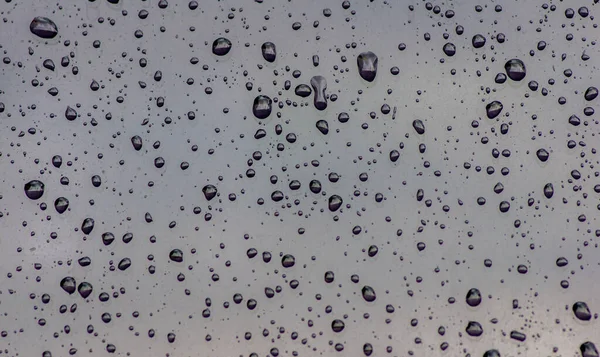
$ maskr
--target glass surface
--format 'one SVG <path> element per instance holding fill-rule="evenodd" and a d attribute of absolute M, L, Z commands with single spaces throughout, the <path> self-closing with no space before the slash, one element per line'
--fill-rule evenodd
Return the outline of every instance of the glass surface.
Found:
<path fill-rule="evenodd" d="M 0 7 L 0 289 L 0 356 L 337 356 L 599 356 L 600 193 L 598 91 L 597 1 L 265 1 L 83 0 L 76 1 L 2 0 Z"/>

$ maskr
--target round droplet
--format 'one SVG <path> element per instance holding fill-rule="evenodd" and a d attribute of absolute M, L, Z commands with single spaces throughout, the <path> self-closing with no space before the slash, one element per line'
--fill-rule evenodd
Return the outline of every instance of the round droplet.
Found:
<path fill-rule="evenodd" d="M 486 351 L 483 355 L 483 357 L 501 357 L 501 356 L 498 350 L 494 349 L 493 349 Z"/>
<path fill-rule="evenodd" d="M 467 326 L 465 329 L 466 333 L 470 336 L 475 337 L 481 336 L 483 333 L 483 329 L 480 323 L 475 321 L 469 321 Z"/>
<path fill-rule="evenodd" d="M 476 34 L 472 39 L 472 44 L 474 48 L 480 48 L 484 46 L 486 42 L 486 38 L 482 35 L 480 34 Z"/>
<path fill-rule="evenodd" d="M 86 298 L 91 295 L 91 294 L 93 291 L 93 287 L 90 283 L 86 282 L 81 282 L 83 283 L 80 283 L 77 289 L 81 297 L 85 299 Z"/>
<path fill-rule="evenodd" d="M 217 194 L 217 189 L 214 185 L 210 185 L 210 184 L 203 187 L 202 191 L 205 197 L 208 201 L 212 200 Z"/>
<path fill-rule="evenodd" d="M 259 119 L 265 119 L 271 114 L 272 108 L 272 99 L 265 95 L 260 95 L 255 98 L 252 110 L 255 117 Z"/>
<path fill-rule="evenodd" d="M 172 261 L 177 262 L 179 263 L 183 261 L 183 252 L 179 249 L 174 249 L 169 253 L 169 257 Z"/>
<path fill-rule="evenodd" d="M 65 116 L 67 120 L 71 121 L 76 119 L 77 117 L 77 113 L 74 109 L 69 106 L 68 106 L 65 112 Z"/>
<path fill-rule="evenodd" d="M 341 206 L 343 202 L 342 198 L 338 195 L 333 195 L 329 197 L 328 203 L 328 207 L 331 212 L 334 212 L 338 210 Z"/>
<path fill-rule="evenodd" d="M 26 195 L 29 199 L 36 200 L 40 198 L 41 198 L 44 193 L 45 184 L 38 180 L 33 180 L 31 181 L 30 181 L 24 185 L 24 190 Z"/>
<path fill-rule="evenodd" d="M 341 332 L 343 331 L 345 327 L 345 323 L 342 320 L 336 319 L 332 322 L 331 326 L 332 330 L 337 333 Z"/>
<path fill-rule="evenodd" d="M 35 35 L 41 38 L 47 39 L 51 39 L 55 37 L 58 33 L 58 29 L 56 25 L 53 21 L 48 18 L 44 17 L 35 17 L 30 24 L 30 31 Z"/>
<path fill-rule="evenodd" d="M 597 88 L 592 86 L 592 87 L 587 88 L 586 93 L 585 91 L 584 98 L 588 101 L 590 101 L 594 99 L 598 96 L 598 90 Z"/>
<path fill-rule="evenodd" d="M 552 183 L 548 183 L 544 186 L 543 193 L 544 191 L 544 196 L 549 199 L 553 197 L 554 193 L 554 188 Z"/>
<path fill-rule="evenodd" d="M 360 54 L 357 58 L 357 62 L 359 74 L 363 79 L 369 82 L 373 82 L 376 77 L 377 72 L 378 60 L 377 56 L 372 52 L 364 52 Z"/>
<path fill-rule="evenodd" d="M 592 342 L 588 341 L 583 343 L 580 346 L 580 351 L 582 355 L 582 357 L 598 357 L 600 356 L 596 347 L 594 343 Z"/>
<path fill-rule="evenodd" d="M 536 153 L 537 158 L 542 162 L 546 162 L 549 158 L 549 154 L 547 150 L 543 148 L 539 149 L 538 149 Z"/>
<path fill-rule="evenodd" d="M 574 314 L 576 318 L 583 321 L 587 321 L 591 320 L 592 316 L 592 315 L 588 306 L 587 303 L 580 301 L 573 303 L 572 309 Z"/>
<path fill-rule="evenodd" d="M 55 200 L 54 204 L 56 211 L 60 214 L 64 213 L 67 209 L 69 205 L 69 200 L 64 197 L 60 197 Z"/>
<path fill-rule="evenodd" d="M 373 288 L 369 286 L 364 286 L 362 289 L 362 295 L 364 300 L 368 302 L 372 302 L 376 300 L 376 294 Z"/>
<path fill-rule="evenodd" d="M 466 302 L 469 306 L 474 307 L 478 306 L 481 302 L 482 298 L 481 294 L 479 290 L 475 288 L 471 288 L 468 292 L 466 296 Z"/>
<path fill-rule="evenodd" d="M 53 155 L 52 162 L 53 166 L 57 167 L 55 168 L 60 168 L 62 164 L 62 157 L 59 155 L 55 155 L 54 157 Z"/>
<path fill-rule="evenodd" d="M 282 261 L 281 262 L 283 267 L 285 268 L 289 268 L 294 266 L 295 264 L 295 258 L 293 255 L 287 254 L 282 257 Z"/>
<path fill-rule="evenodd" d="M 312 93 L 311 87 L 305 84 L 299 84 L 295 89 L 295 94 L 303 98 L 310 96 Z"/>
<path fill-rule="evenodd" d="M 76 290 L 76 282 L 74 278 L 72 277 L 66 277 L 61 280 L 60 285 L 63 290 L 69 294 L 73 294 Z"/>
<path fill-rule="evenodd" d="M 524 64 L 521 60 L 517 59 L 512 59 L 507 61 L 504 67 L 507 75 L 511 79 L 515 81 L 521 81 L 526 75 L 526 69 Z"/>
<path fill-rule="evenodd" d="M 443 47 L 443 51 L 447 56 L 451 57 L 455 55 L 456 53 L 456 46 L 452 43 L 446 43 Z"/>
<path fill-rule="evenodd" d="M 213 42 L 212 49 L 213 54 L 217 55 L 218 56 L 223 56 L 229 53 L 231 49 L 232 45 L 231 41 L 225 38 L 221 37 L 222 38 L 218 38 Z"/>
<path fill-rule="evenodd" d="M 486 114 L 489 119 L 493 119 L 497 117 L 501 112 L 503 108 L 503 104 L 499 101 L 492 101 L 492 102 L 486 105 Z"/>
<path fill-rule="evenodd" d="M 276 47 L 274 43 L 270 42 L 266 42 L 262 44 L 261 49 L 263 58 L 268 62 L 274 62 L 276 59 Z"/>

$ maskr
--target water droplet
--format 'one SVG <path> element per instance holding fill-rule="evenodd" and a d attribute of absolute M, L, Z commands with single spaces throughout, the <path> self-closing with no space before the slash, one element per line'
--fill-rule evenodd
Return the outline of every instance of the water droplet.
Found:
<path fill-rule="evenodd" d="M 30 181 L 24 185 L 24 190 L 26 195 L 29 199 L 36 200 L 40 198 L 41 198 L 44 193 L 45 185 L 41 181 L 37 180 L 33 180 L 31 181 Z"/>
<path fill-rule="evenodd" d="M 65 112 L 65 116 L 67 120 L 71 121 L 76 119 L 77 117 L 77 112 L 72 107 L 68 106 Z"/>
<path fill-rule="evenodd" d="M 501 357 L 501 356 L 498 350 L 494 349 L 493 349 L 486 351 L 483 355 L 483 357 Z"/>
<path fill-rule="evenodd" d="M 413 121 L 412 125 L 416 132 L 420 135 L 424 134 L 425 132 L 425 127 L 423 121 L 419 119 L 417 119 Z"/>
<path fill-rule="evenodd" d="M 316 123 L 316 127 L 322 134 L 327 135 L 329 131 L 329 129 L 328 122 L 325 120 L 318 120 Z"/>
<path fill-rule="evenodd" d="M 342 198 L 338 195 L 333 195 L 329 197 L 328 204 L 329 209 L 331 212 L 335 212 L 336 211 L 340 208 L 343 203 L 343 202 Z"/>
<path fill-rule="evenodd" d="M 477 34 L 473 36 L 472 40 L 472 44 L 474 48 L 478 49 L 484 46 L 486 42 L 486 38 L 482 35 L 481 34 Z"/>
<path fill-rule="evenodd" d="M 475 307 L 481 304 L 482 298 L 481 294 L 479 290 L 475 288 L 471 288 L 468 292 L 466 296 L 466 302 L 469 306 L 474 307 Z"/>
<path fill-rule="evenodd" d="M 364 300 L 368 302 L 372 302 L 376 300 L 376 294 L 373 288 L 369 286 L 364 286 L 362 289 L 362 295 Z"/>
<path fill-rule="evenodd" d="M 59 155 L 55 155 L 54 157 L 53 155 L 52 162 L 53 166 L 57 168 L 60 168 L 62 164 L 62 157 Z"/>
<path fill-rule="evenodd" d="M 46 17 L 35 17 L 30 24 L 30 31 L 35 35 L 41 38 L 47 39 L 51 39 L 55 37 L 58 33 L 58 29 L 56 25 L 53 21 Z"/>
<path fill-rule="evenodd" d="M 202 191 L 205 197 L 208 201 L 212 200 L 217 194 L 217 189 L 214 185 L 210 185 L 210 184 L 203 187 Z"/>
<path fill-rule="evenodd" d="M 332 330 L 337 333 L 341 332 L 343 331 L 345 327 L 345 323 L 342 320 L 336 319 L 332 322 L 331 326 Z"/>
<path fill-rule="evenodd" d="M 76 282 L 74 278 L 72 277 L 66 277 L 61 280 L 60 285 L 63 290 L 69 294 L 73 294 L 75 292 L 76 288 Z"/>
<path fill-rule="evenodd" d="M 294 266 L 295 264 L 295 258 L 293 255 L 287 254 L 282 257 L 282 266 L 285 268 L 289 268 Z"/>
<path fill-rule="evenodd" d="M 43 63 L 44 68 L 48 69 L 52 71 L 56 70 L 55 69 L 55 65 L 54 62 L 50 59 L 45 59 Z"/>
<path fill-rule="evenodd" d="M 549 158 L 549 154 L 547 150 L 543 148 L 536 150 L 536 155 L 538 159 L 542 162 L 546 162 Z"/>
<path fill-rule="evenodd" d="M 553 197 L 554 193 L 554 188 L 552 184 L 553 183 L 547 183 L 544 187 L 543 192 L 545 197 L 549 199 Z"/>
<path fill-rule="evenodd" d="M 492 102 L 486 105 L 486 114 L 489 119 L 493 119 L 497 117 L 501 112 L 503 108 L 503 104 L 499 101 L 492 101 Z"/>
<path fill-rule="evenodd" d="M 456 48 L 454 44 L 452 43 L 446 43 L 443 47 L 443 51 L 447 56 L 451 57 L 455 55 L 456 53 Z"/>
<path fill-rule="evenodd" d="M 305 84 L 299 84 L 295 89 L 295 94 L 303 98 L 310 96 L 312 93 L 311 87 Z"/>
<path fill-rule="evenodd" d="M 376 77 L 377 72 L 378 60 L 377 56 L 372 52 L 364 52 L 358 55 L 357 60 L 358 69 L 360 77 L 369 82 L 373 82 Z"/>
<path fill-rule="evenodd" d="M 90 283 L 86 282 L 81 282 L 83 283 L 80 283 L 77 289 L 81 297 L 85 299 L 90 296 L 93 291 L 93 287 Z"/>
<path fill-rule="evenodd" d="M 218 38 L 213 42 L 212 49 L 213 54 L 214 54 L 218 56 L 222 56 L 227 55 L 230 51 L 232 47 L 232 44 L 228 39 L 222 37 Z"/>
<path fill-rule="evenodd" d="M 475 321 L 469 321 L 467 326 L 465 329 L 466 333 L 470 336 L 475 337 L 481 336 L 483 333 L 483 329 L 480 323 Z"/>
<path fill-rule="evenodd" d="M 594 343 L 592 342 L 588 341 L 583 343 L 580 346 L 580 351 L 582 355 L 582 357 L 598 357 L 600 356 L 596 347 Z"/>
<path fill-rule="evenodd" d="M 82 221 L 81 229 L 84 234 L 89 235 L 92 231 L 94 227 L 95 222 L 94 219 L 90 218 L 85 218 L 83 222 Z"/>
<path fill-rule="evenodd" d="M 263 58 L 268 62 L 274 62 L 276 59 L 276 47 L 274 43 L 270 42 L 266 42 L 262 44 L 261 49 Z"/>
<path fill-rule="evenodd" d="M 327 109 L 327 100 L 325 92 L 327 88 L 327 83 L 326 79 L 322 76 L 313 76 L 310 82 L 312 87 L 314 91 L 314 104 L 315 108 L 321 111 Z"/>
<path fill-rule="evenodd" d="M 179 263 L 183 261 L 183 252 L 179 249 L 174 249 L 169 253 L 169 257 L 172 261 L 177 262 Z"/>
<path fill-rule="evenodd" d="M 591 320 L 592 316 L 592 315 L 588 306 L 585 302 L 580 301 L 573 303 L 572 309 L 574 314 L 576 318 L 583 321 L 587 321 Z"/>
<path fill-rule="evenodd" d="M 587 88 L 586 93 L 585 91 L 584 97 L 587 101 L 591 101 L 595 99 L 598 95 L 598 90 L 597 88 L 592 86 L 592 87 Z"/>
<path fill-rule="evenodd" d="M 515 81 L 521 81 L 526 75 L 526 69 L 524 64 L 521 60 L 517 59 L 512 59 L 507 61 L 504 67 L 507 75 L 511 79 Z"/>
<path fill-rule="evenodd" d="M 64 197 L 60 197 L 55 200 L 54 204 L 56 211 L 60 214 L 64 213 L 67 209 L 69 205 L 69 200 Z"/>
<path fill-rule="evenodd" d="M 255 117 L 259 119 L 265 119 L 271 114 L 272 108 L 272 102 L 271 98 L 265 95 L 258 95 L 253 102 L 253 106 L 252 110 Z"/>

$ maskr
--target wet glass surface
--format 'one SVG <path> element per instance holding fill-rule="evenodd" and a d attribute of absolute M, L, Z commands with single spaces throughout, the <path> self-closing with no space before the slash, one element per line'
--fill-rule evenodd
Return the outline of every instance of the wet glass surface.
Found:
<path fill-rule="evenodd" d="M 596 1 L 280 1 L 83 0 L 62 2 L 5 0 L 0 3 L 0 327 L 0 356 L 302 356 L 599 356 L 600 214 L 599 123 L 596 115 L 599 54 Z"/>

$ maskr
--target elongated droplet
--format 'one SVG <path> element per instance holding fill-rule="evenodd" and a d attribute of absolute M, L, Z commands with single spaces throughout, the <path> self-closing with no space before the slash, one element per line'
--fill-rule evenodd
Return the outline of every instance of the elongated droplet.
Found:
<path fill-rule="evenodd" d="M 266 42 L 262 44 L 261 49 L 263 58 L 268 62 L 274 62 L 276 59 L 276 47 L 274 43 L 270 42 Z"/>
<path fill-rule="evenodd" d="M 30 31 L 35 35 L 41 38 L 47 39 L 51 39 L 55 37 L 58 33 L 58 29 L 56 25 L 53 21 L 46 17 L 35 17 L 30 24 Z"/>
<path fill-rule="evenodd" d="M 357 58 L 357 62 L 359 74 L 363 79 L 369 82 L 373 82 L 375 79 L 377 74 L 378 58 L 374 53 L 369 51 L 370 52 L 364 52 L 360 54 Z"/>
<path fill-rule="evenodd" d="M 585 302 L 580 301 L 573 303 L 572 309 L 574 314 L 576 318 L 583 321 L 587 321 L 591 320 L 592 316 L 592 315 L 588 306 Z"/>
<path fill-rule="evenodd" d="M 369 286 L 364 286 L 361 291 L 362 293 L 363 299 L 368 302 L 372 302 L 376 300 L 376 294 L 373 288 Z"/>
<path fill-rule="evenodd" d="M 315 108 L 319 110 L 323 110 L 327 108 L 327 101 L 325 92 L 327 85 L 326 79 L 322 76 L 313 76 L 310 82 L 312 87 L 314 91 L 314 104 Z"/>
<path fill-rule="evenodd" d="M 338 195 L 331 195 L 329 199 L 328 206 L 330 211 L 333 212 L 337 211 L 341 206 L 343 202 L 342 198 Z"/>

